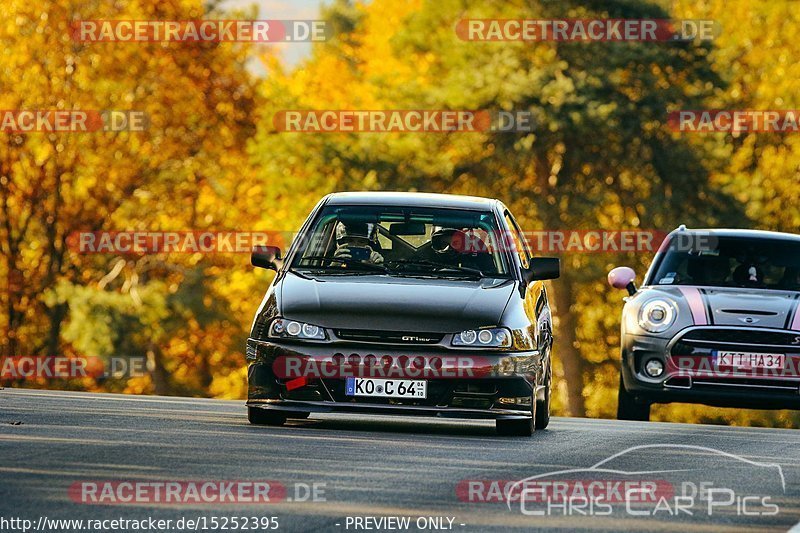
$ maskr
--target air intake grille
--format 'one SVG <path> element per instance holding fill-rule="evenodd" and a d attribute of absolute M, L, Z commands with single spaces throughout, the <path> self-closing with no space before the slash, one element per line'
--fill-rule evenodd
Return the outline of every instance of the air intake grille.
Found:
<path fill-rule="evenodd" d="M 710 329 L 699 329 L 688 332 L 680 339 L 685 342 L 690 342 L 694 341 L 748 345 L 764 345 L 793 347 L 800 350 L 800 332 L 792 333 L 738 329 Z"/>
<path fill-rule="evenodd" d="M 435 344 L 441 342 L 443 335 L 435 333 L 420 333 L 398 332 L 363 330 L 340 329 L 335 331 L 336 336 L 341 339 L 362 342 L 367 342 L 383 344 Z"/>

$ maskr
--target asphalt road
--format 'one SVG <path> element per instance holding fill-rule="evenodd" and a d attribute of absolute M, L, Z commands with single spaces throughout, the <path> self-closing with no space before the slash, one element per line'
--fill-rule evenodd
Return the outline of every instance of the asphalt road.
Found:
<path fill-rule="evenodd" d="M 58 528 L 51 519 L 171 519 L 174 523 L 162 530 L 177 531 L 177 519 L 205 519 L 208 530 L 221 530 L 226 517 L 277 517 L 278 531 L 405 531 L 430 530 L 473 531 L 559 529 L 662 531 L 787 530 L 800 521 L 800 431 L 787 430 L 554 418 L 550 427 L 531 438 L 497 437 L 492 422 L 324 414 L 276 428 L 249 426 L 242 401 L 231 401 L 0 389 L 0 531 L 20 531 L 18 519 L 31 520 L 31 529 L 54 531 L 76 530 L 77 526 Z M 568 506 L 563 499 L 527 503 L 481 502 L 504 482 L 550 473 L 539 481 L 558 478 L 572 489 L 598 479 L 613 500 L 614 480 L 657 483 L 660 503 L 618 504 L 587 510 L 578 499 Z M 122 492 L 109 492 L 103 503 L 94 503 L 82 491 L 87 485 L 119 489 L 119 481 L 151 487 L 158 482 L 215 482 L 268 480 L 273 488 L 283 486 L 286 495 L 268 503 L 198 503 L 194 500 L 123 503 Z M 382 517 L 409 517 L 409 528 L 390 522 L 377 522 Z M 84 530 L 116 530 L 108 524 L 82 523 Z M 625 452 L 601 465 L 604 471 L 586 469 L 621 452 Z M 310 501 L 307 488 L 317 485 L 317 501 Z M 494 483 L 469 484 L 469 480 L 499 481 Z"/>

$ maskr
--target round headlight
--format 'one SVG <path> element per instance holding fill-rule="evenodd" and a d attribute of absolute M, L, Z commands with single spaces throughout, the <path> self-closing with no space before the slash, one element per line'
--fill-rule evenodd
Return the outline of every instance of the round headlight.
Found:
<path fill-rule="evenodd" d="M 302 331 L 304 335 L 308 337 L 312 337 L 312 338 L 317 336 L 319 332 L 319 327 L 314 325 L 308 324 L 304 324 L 302 327 Z"/>
<path fill-rule="evenodd" d="M 676 317 L 677 313 L 675 306 L 672 302 L 664 299 L 653 299 L 644 304 L 641 309 L 640 314 L 639 325 L 644 329 L 653 333 L 660 333 L 666 331 L 673 323 Z"/>
<path fill-rule="evenodd" d="M 480 343 L 484 344 L 488 344 L 492 341 L 493 337 L 492 332 L 488 330 L 482 330 L 478 335 L 478 339 Z"/>
<path fill-rule="evenodd" d="M 499 346 L 506 346 L 510 345 L 508 333 L 504 329 L 499 329 L 495 334 L 495 338 Z"/>
<path fill-rule="evenodd" d="M 290 321 L 286 327 L 286 330 L 289 335 L 296 336 L 300 334 L 302 328 L 300 324 L 297 322 L 292 321 L 291 323 Z"/>
<path fill-rule="evenodd" d="M 468 330 L 461 333 L 460 334 L 461 341 L 469 345 L 475 343 L 477 337 L 477 333 L 473 330 Z"/>
<path fill-rule="evenodd" d="M 654 378 L 659 377 L 663 373 L 664 369 L 663 363 L 659 360 L 655 359 L 651 359 L 646 362 L 644 369 L 647 375 Z"/>
<path fill-rule="evenodd" d="M 278 335 L 282 334 L 284 331 L 285 326 L 283 320 L 276 320 L 273 324 L 272 328 L 274 333 Z"/>

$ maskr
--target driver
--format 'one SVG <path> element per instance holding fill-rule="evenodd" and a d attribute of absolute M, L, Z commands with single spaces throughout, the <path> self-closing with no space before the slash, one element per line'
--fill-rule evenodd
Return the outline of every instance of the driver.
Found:
<path fill-rule="evenodd" d="M 490 272 L 494 270 L 494 264 L 485 242 L 476 235 L 460 229 L 437 227 L 432 234 L 430 248 L 433 252 L 431 260 L 440 263 L 448 264 L 459 267 L 466 267 L 480 270 L 482 272 Z"/>
<path fill-rule="evenodd" d="M 749 258 L 743 261 L 734 271 L 732 276 L 735 283 L 740 286 L 749 287 L 765 287 L 763 270 L 760 267 L 754 260 Z"/>
<path fill-rule="evenodd" d="M 385 258 L 376 250 L 380 250 L 380 246 L 377 239 L 377 224 L 362 222 L 338 222 L 336 228 L 336 239 L 337 247 L 334 253 L 334 257 L 338 259 L 352 259 L 360 261 L 364 261 L 375 264 L 382 264 Z"/>
<path fill-rule="evenodd" d="M 466 235 L 463 231 L 453 228 L 447 228 L 437 227 L 433 232 L 431 236 L 431 249 L 441 258 L 447 258 L 457 262 L 457 255 L 464 252 L 465 239 Z"/>

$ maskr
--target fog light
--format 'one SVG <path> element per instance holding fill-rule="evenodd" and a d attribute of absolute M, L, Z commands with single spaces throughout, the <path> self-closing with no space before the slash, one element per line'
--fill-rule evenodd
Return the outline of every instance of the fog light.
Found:
<path fill-rule="evenodd" d="M 525 397 L 502 397 L 498 399 L 499 404 L 520 405 L 530 405 L 531 401 L 531 396 Z"/>
<path fill-rule="evenodd" d="M 658 377 L 663 374 L 664 369 L 663 364 L 660 360 L 652 359 L 647 361 L 645 365 L 645 371 L 647 375 L 654 378 Z"/>

